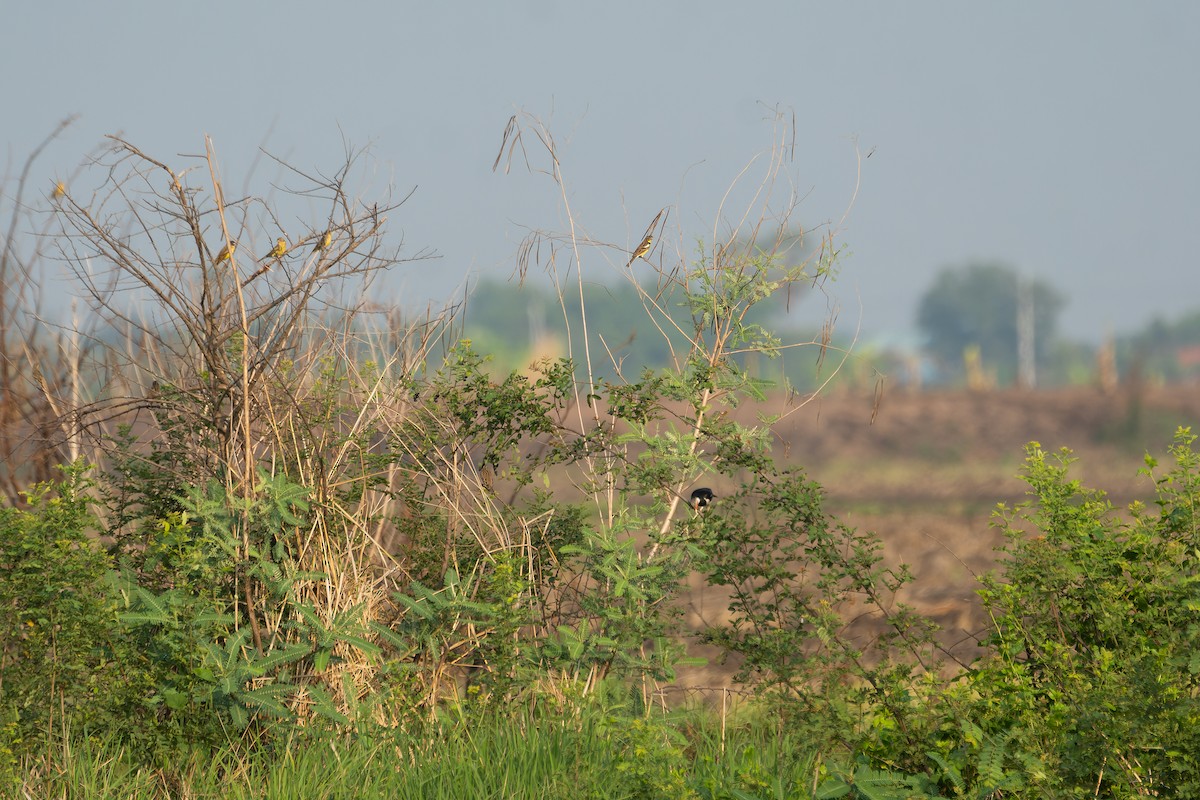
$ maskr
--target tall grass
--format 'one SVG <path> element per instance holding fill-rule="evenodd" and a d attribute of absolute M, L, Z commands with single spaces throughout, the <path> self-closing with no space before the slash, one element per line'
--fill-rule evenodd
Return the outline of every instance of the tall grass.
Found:
<path fill-rule="evenodd" d="M 93 800 L 148 798 L 229 798 L 233 800 L 325 800 L 382 797 L 458 800 L 468 798 L 628 798 L 664 796 L 714 798 L 810 798 L 821 758 L 792 735 L 781 731 L 768 715 L 749 710 L 723 722 L 714 711 L 696 708 L 666 716 L 631 716 L 622 710 L 595 706 L 560 715 L 540 713 L 444 717 L 421 729 L 397 734 L 341 735 L 323 731 L 301 731 L 272 748 L 251 749 L 236 743 L 211 752 L 196 752 L 174 764 L 148 767 L 137 760 L 114 738 L 76 734 L 25 762 L 8 788 L 18 798 L 87 798 Z"/>

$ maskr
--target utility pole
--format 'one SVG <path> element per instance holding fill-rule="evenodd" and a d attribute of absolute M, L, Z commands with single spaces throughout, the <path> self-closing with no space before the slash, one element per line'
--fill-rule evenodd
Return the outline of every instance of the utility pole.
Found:
<path fill-rule="evenodd" d="M 1018 383 L 1021 387 L 1031 389 L 1036 388 L 1036 365 L 1034 297 L 1032 282 L 1021 275 L 1017 275 L 1017 299 L 1016 318 L 1018 369 Z"/>

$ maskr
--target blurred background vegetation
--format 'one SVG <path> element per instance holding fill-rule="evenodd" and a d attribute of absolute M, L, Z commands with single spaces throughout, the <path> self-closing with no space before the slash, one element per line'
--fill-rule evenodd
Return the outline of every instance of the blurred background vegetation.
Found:
<path fill-rule="evenodd" d="M 1059 313 L 1070 301 L 1070 292 L 1046 278 L 1027 278 L 1017 266 L 991 262 L 974 262 L 944 268 L 922 295 L 916 320 L 919 337 L 916 341 L 854 340 L 852 322 L 845 319 L 834 329 L 831 346 L 855 352 L 855 359 L 834 380 L 838 386 L 867 385 L 877 375 L 885 375 L 890 383 L 909 387 L 951 388 L 968 386 L 972 370 L 979 371 L 987 385 L 999 388 L 1018 384 L 1021 283 L 1026 282 L 1033 322 L 1031 333 L 1037 387 L 1100 385 L 1125 379 L 1154 384 L 1193 383 L 1200 380 L 1200 308 L 1172 319 L 1158 318 L 1138 329 L 1095 343 L 1067 338 L 1058 332 Z M 580 319 L 579 301 L 569 294 L 561 305 L 551 285 L 533 276 L 523 282 L 484 280 L 470 288 L 463 331 L 481 353 L 490 354 L 495 373 L 524 369 L 539 357 L 565 355 L 567 321 L 577 329 Z M 599 285 L 589 300 L 592 330 L 596 340 L 611 349 L 629 374 L 669 364 L 670 349 L 647 321 L 636 291 L 625 283 Z M 792 297 L 772 297 L 754 311 L 753 319 L 791 341 L 817 341 L 822 331 L 811 324 L 813 304 L 829 299 L 811 290 Z M 814 366 L 819 354 L 810 348 L 798 354 L 783 354 L 779 359 L 748 364 L 760 377 L 811 392 L 822 378 Z M 681 320 L 686 312 L 680 307 L 674 310 Z"/>

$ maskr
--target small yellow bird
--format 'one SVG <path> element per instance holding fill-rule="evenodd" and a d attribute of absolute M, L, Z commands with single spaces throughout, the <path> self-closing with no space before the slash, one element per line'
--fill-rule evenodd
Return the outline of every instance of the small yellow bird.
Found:
<path fill-rule="evenodd" d="M 238 245 L 237 241 L 231 239 L 220 251 L 213 264 L 218 264 L 231 258 Z"/>
<path fill-rule="evenodd" d="M 277 259 L 282 257 L 288 250 L 288 246 L 286 238 L 280 236 L 273 247 L 263 258 L 263 260 L 270 259 Z"/>
<path fill-rule="evenodd" d="M 66 195 L 66 187 L 63 181 L 57 181 L 51 195 L 51 199 L 56 200 L 60 199 Z"/>
<path fill-rule="evenodd" d="M 654 237 L 652 233 L 648 233 L 636 249 L 631 258 L 627 264 L 627 269 L 633 262 L 639 258 L 644 258 L 649 252 L 652 246 Z"/>
<path fill-rule="evenodd" d="M 317 252 L 328 248 L 332 242 L 332 236 L 331 231 L 326 231 L 318 241 L 315 247 L 313 248 L 313 252 Z"/>

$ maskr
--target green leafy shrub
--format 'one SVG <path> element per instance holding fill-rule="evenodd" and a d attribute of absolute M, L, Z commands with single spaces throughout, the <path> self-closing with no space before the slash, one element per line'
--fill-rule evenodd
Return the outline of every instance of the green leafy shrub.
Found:
<path fill-rule="evenodd" d="M 393 635 L 385 627 L 369 624 L 361 607 L 350 607 L 325 620 L 304 591 L 326 579 L 323 574 L 300 569 L 295 533 L 305 522 L 307 491 L 281 476 L 262 475 L 254 497 L 231 499 L 224 487 L 212 482 L 180 500 L 184 511 L 177 519 L 165 521 L 112 586 L 121 601 L 121 621 L 127 629 L 141 669 L 151 678 L 152 689 L 144 700 L 160 720 L 170 719 L 192 739 L 204 732 L 215 735 L 228 724 L 241 731 L 255 719 L 292 719 L 301 694 L 312 700 L 314 713 L 341 724 L 351 720 L 331 701 L 322 676 L 339 653 L 355 652 L 371 659 L 381 655 L 377 637 Z"/>
<path fill-rule="evenodd" d="M 123 643 L 115 604 L 105 588 L 105 577 L 112 565 L 109 557 L 92 536 L 100 527 L 89 508 L 87 469 L 79 463 L 65 468 L 60 482 L 38 484 L 26 493 L 27 508 L 0 507 L 0 661 L 0 718 L 24 731 L 12 739 L 34 741 L 69 724 L 79 727 L 111 725 L 120 721 L 120 710 L 128 698 Z"/>
<path fill-rule="evenodd" d="M 987 643 L 991 651 L 966 677 L 973 697 L 972 711 L 985 733 L 1006 739 L 1020 754 L 1046 762 L 1045 786 L 1059 797 L 1148 795 L 1194 796 L 1200 789 L 1200 617 L 1200 458 L 1192 448 L 1196 436 L 1181 428 L 1170 451 L 1175 464 L 1163 474 L 1156 474 L 1157 462 L 1148 455 L 1146 474 L 1155 480 L 1155 511 L 1135 502 L 1126 515 L 1119 515 L 1103 492 L 1087 488 L 1067 474 L 1073 459 L 1067 449 L 1051 455 L 1035 443 L 1028 446 L 1025 474 L 1033 499 L 1013 508 L 1001 505 L 995 517 L 1007 537 L 1003 571 L 986 579 L 981 593 L 996 629 Z"/>
<path fill-rule="evenodd" d="M 764 468 L 743 494 L 760 502 L 754 515 L 718 510 L 706 513 L 698 534 L 707 554 L 705 564 L 709 585 L 727 587 L 731 594 L 729 622 L 705 631 L 705 640 L 741 657 L 736 677 L 779 706 L 788 724 L 807 729 L 819 740 L 856 752 L 868 748 L 897 765 L 912 765 L 914 757 L 923 760 L 927 713 L 923 705 L 933 694 L 915 695 L 916 669 L 932 648 L 930 623 L 892 601 L 895 592 L 911 578 L 906 570 L 885 567 L 878 538 L 838 523 L 825 512 L 821 487 L 801 472 Z M 854 615 L 866 613 L 882 618 L 882 633 L 872 643 L 855 636 L 847 625 Z"/>

